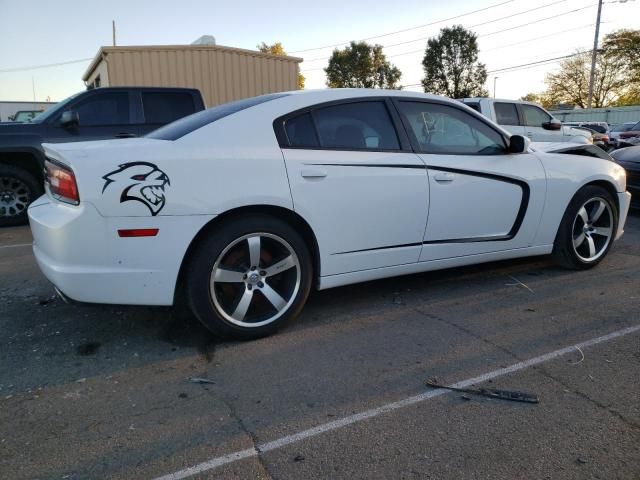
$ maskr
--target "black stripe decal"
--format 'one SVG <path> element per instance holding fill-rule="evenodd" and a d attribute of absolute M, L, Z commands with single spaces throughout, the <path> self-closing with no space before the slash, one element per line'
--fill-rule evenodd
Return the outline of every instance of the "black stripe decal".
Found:
<path fill-rule="evenodd" d="M 425 165 L 411 164 L 350 164 L 342 163 L 338 164 L 330 163 L 313 163 L 309 164 L 304 165 L 317 166 L 328 166 L 351 167 L 380 168 L 394 168 L 415 169 L 419 169 L 424 170 L 427 168 Z"/>
<path fill-rule="evenodd" d="M 513 239 L 517 234 L 522 224 L 528 208 L 530 196 L 530 186 L 524 181 L 501 175 L 475 171 L 431 165 L 383 164 L 318 164 L 314 163 L 308 165 L 321 166 L 340 166 L 363 167 L 409 168 L 435 170 L 448 172 L 491 179 L 517 185 L 522 189 L 522 197 L 520 206 L 514 222 L 509 232 L 505 235 L 434 240 L 417 243 L 389 246 L 378 247 L 367 249 L 333 253 L 332 255 L 336 255 L 381 250 L 433 244 L 456 243 L 469 243 L 499 241 L 507 241 Z"/>

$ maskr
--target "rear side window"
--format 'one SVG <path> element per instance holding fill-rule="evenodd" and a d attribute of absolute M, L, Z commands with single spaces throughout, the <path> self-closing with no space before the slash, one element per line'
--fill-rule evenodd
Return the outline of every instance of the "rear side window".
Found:
<path fill-rule="evenodd" d="M 285 128 L 288 140 L 291 147 L 300 147 L 315 148 L 319 147 L 319 143 L 311 115 L 309 112 L 307 112 L 292 118 L 286 121 Z"/>
<path fill-rule="evenodd" d="M 321 147 L 340 149 L 400 150 L 399 141 L 389 113 L 384 103 L 379 101 L 357 102 L 324 107 L 313 111 L 313 116 L 315 120 Z"/>
<path fill-rule="evenodd" d="M 520 125 L 516 105 L 512 103 L 506 103 L 500 102 L 494 104 L 496 119 L 497 123 L 501 125 Z"/>
<path fill-rule="evenodd" d="M 145 123 L 150 124 L 166 124 L 191 114 L 194 113 L 195 109 L 192 95 L 184 92 L 167 93 L 163 92 L 142 92 L 141 95 L 145 119 Z"/>
<path fill-rule="evenodd" d="M 290 95 L 285 93 L 278 93 L 276 94 L 268 94 L 223 104 L 188 116 L 175 121 L 148 134 L 146 137 L 155 139 L 166 140 L 176 140 L 192 132 L 220 119 L 238 112 L 275 99 Z"/>
<path fill-rule="evenodd" d="M 81 126 L 98 126 L 121 125 L 130 123 L 129 106 L 129 96 L 127 92 L 114 92 L 112 93 L 104 93 L 92 95 L 73 106 L 71 108 L 77 112 L 79 116 L 79 121 Z"/>
<path fill-rule="evenodd" d="M 524 118 L 524 122 L 526 126 L 541 127 L 543 123 L 551 121 L 551 116 L 544 111 L 538 107 L 531 105 L 524 104 L 521 105 L 523 113 Z"/>

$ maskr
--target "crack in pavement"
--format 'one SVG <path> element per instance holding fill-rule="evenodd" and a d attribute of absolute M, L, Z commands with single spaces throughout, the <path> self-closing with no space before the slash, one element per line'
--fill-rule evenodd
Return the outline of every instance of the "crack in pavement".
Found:
<path fill-rule="evenodd" d="M 590 397 L 589 395 L 574 388 L 550 373 L 542 366 L 533 366 L 532 369 L 547 378 L 559 384 L 572 393 L 586 400 L 594 405 L 598 408 L 603 409 L 611 415 L 615 417 L 634 430 L 640 430 L 640 425 L 626 417 L 616 410 L 611 408 L 599 401 Z M 438 321 L 467 334 L 476 339 L 511 356 L 518 361 L 522 361 L 526 360 L 508 349 L 494 342 L 479 335 L 463 326 L 459 325 L 455 322 L 449 321 L 435 314 L 425 312 L 416 307 L 410 307 L 411 309 L 429 319 Z"/>
<path fill-rule="evenodd" d="M 259 466 L 266 478 L 270 480 L 275 480 L 275 478 L 268 468 L 262 456 L 262 452 L 258 447 L 258 440 L 255 435 L 246 425 L 242 417 L 238 414 L 232 401 L 227 399 L 221 394 L 215 391 L 215 385 L 212 385 L 213 389 L 209 390 L 205 384 L 200 386 L 213 398 L 222 402 L 228 410 L 230 416 L 236 423 L 240 427 L 241 431 L 247 435 L 251 441 L 251 447 L 256 453 L 256 458 Z"/>

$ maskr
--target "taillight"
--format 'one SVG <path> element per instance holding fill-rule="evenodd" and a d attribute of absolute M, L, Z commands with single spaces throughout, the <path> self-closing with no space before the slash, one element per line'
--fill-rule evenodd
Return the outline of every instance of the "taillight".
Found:
<path fill-rule="evenodd" d="M 58 163 L 47 159 L 45 162 L 45 184 L 52 197 L 62 202 L 78 205 L 80 201 L 75 175 L 71 169 Z"/>

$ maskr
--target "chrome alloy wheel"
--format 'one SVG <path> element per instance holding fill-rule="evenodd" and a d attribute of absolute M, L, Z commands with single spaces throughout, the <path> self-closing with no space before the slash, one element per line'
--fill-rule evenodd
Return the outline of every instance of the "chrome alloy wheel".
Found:
<path fill-rule="evenodd" d="M 296 298 L 301 282 L 301 269 L 297 255 L 289 243 L 279 236 L 268 233 L 252 233 L 236 239 L 223 250 L 213 266 L 210 276 L 210 296 L 218 313 L 229 322 L 242 327 L 260 327 L 273 322 L 285 314 Z"/>
<path fill-rule="evenodd" d="M 573 247 L 574 251 L 580 260 L 584 262 L 593 262 L 602 256 L 606 251 L 612 239 L 614 224 L 612 209 L 607 201 L 600 197 L 595 197 L 586 201 L 578 211 L 573 223 L 572 233 Z"/>
<path fill-rule="evenodd" d="M 31 199 L 31 191 L 27 185 L 17 178 L 8 176 L 0 177 L 0 217 L 14 217 L 23 213 L 29 204 Z"/>

